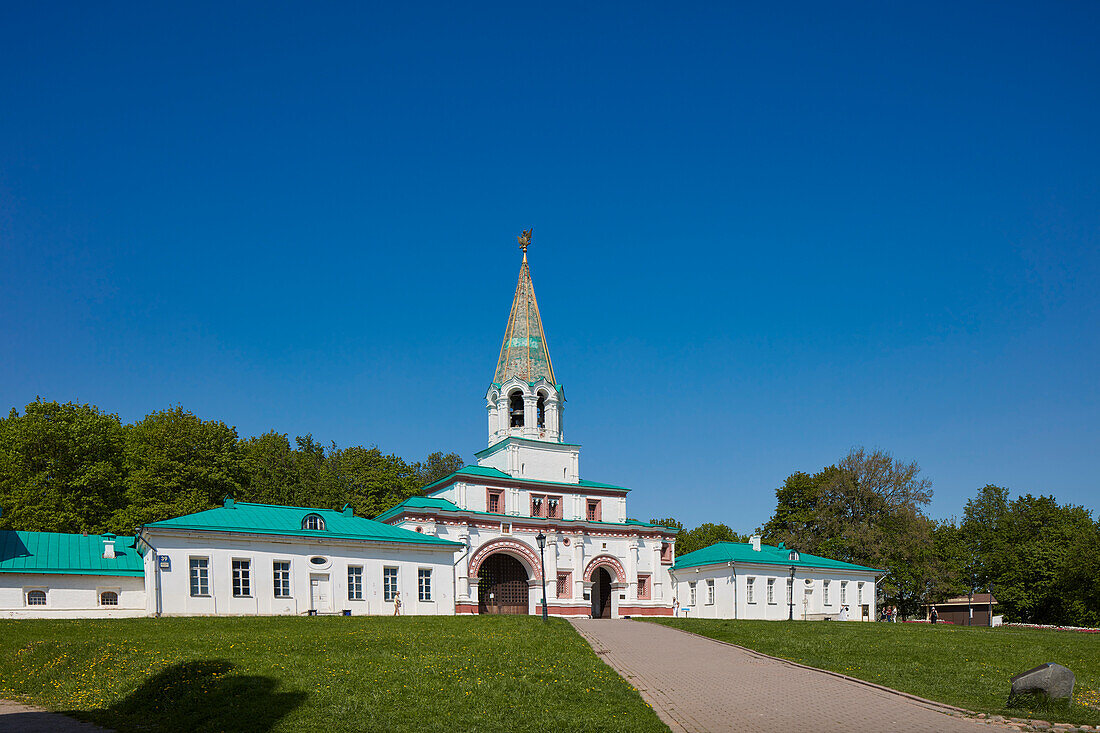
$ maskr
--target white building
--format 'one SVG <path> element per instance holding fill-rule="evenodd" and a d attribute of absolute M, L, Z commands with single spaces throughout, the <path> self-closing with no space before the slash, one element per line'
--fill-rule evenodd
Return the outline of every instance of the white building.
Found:
<path fill-rule="evenodd" d="M 456 613 L 539 613 L 543 597 L 542 578 L 549 612 L 554 615 L 608 617 L 635 615 L 671 615 L 673 592 L 668 571 L 674 561 L 674 530 L 627 518 L 627 488 L 581 479 L 578 445 L 564 442 L 564 389 L 555 378 L 526 257 L 529 232 L 520 238 L 525 254 L 494 378 L 486 394 L 489 447 L 476 454 L 478 462 L 426 487 L 422 496 L 411 498 L 379 516 L 378 520 L 428 535 L 457 541 L 468 548 L 457 561 Z M 544 538 L 544 550 L 537 544 L 540 533 Z"/>
<path fill-rule="evenodd" d="M 0 534 L 0 616 L 11 618 L 95 618 L 137 616 L 145 615 L 147 605 L 142 558 L 135 546 L 135 537 L 117 537 L 113 534 L 93 535 L 3 530 Z"/>
<path fill-rule="evenodd" d="M 790 550 L 781 544 L 777 547 L 761 544 L 759 536 L 753 536 L 748 543 L 718 543 L 678 558 L 672 570 L 681 616 L 704 618 L 783 620 L 790 618 L 812 620 L 841 618 L 841 608 L 846 607 L 846 620 L 875 620 L 876 583 L 884 575 L 884 571 Z"/>
<path fill-rule="evenodd" d="M 158 615 L 284 615 L 344 613 L 355 615 L 393 614 L 399 597 L 402 614 L 454 614 L 454 590 L 453 557 L 463 546 L 432 536 L 408 531 L 353 515 L 350 506 L 341 511 L 244 503 L 227 499 L 222 507 L 149 524 L 140 528 L 137 541 L 149 549 L 145 554 L 144 572 L 149 593 L 149 612 Z"/>

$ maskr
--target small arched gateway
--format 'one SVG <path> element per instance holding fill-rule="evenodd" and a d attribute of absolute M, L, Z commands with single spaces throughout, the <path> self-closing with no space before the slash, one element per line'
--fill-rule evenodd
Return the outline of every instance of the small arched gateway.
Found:
<path fill-rule="evenodd" d="M 531 578 L 537 578 L 540 571 L 538 556 L 531 547 L 515 539 L 501 538 L 487 543 L 477 550 L 471 558 L 469 566 L 469 578 L 477 577 L 478 599 L 478 614 L 505 614 L 524 615 L 529 613 Z"/>
<path fill-rule="evenodd" d="M 625 581 L 626 575 L 621 563 L 616 557 L 609 555 L 601 555 L 589 562 L 584 572 L 584 580 L 591 583 L 591 618 L 613 618 L 612 597 L 613 583 L 621 583 Z"/>

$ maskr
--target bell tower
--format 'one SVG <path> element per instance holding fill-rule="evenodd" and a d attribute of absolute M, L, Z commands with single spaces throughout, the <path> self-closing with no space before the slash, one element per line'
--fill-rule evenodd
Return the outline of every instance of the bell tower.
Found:
<path fill-rule="evenodd" d="M 518 281 L 494 377 L 486 395 L 488 418 L 488 441 L 491 451 L 492 447 L 510 439 L 518 446 L 522 444 L 530 448 L 547 443 L 558 444 L 558 449 L 544 445 L 543 450 L 550 449 L 555 453 L 561 453 L 561 448 L 573 447 L 565 444 L 563 426 L 564 390 L 556 380 L 544 333 L 527 258 L 527 249 L 530 245 L 532 230 L 526 230 L 517 238 L 523 254 Z M 572 464 L 560 467 L 555 460 L 552 472 L 541 457 L 529 462 L 518 457 L 516 466 L 498 466 L 496 460 L 482 465 L 493 465 L 513 475 L 535 476 L 529 472 L 537 466 L 547 469 L 536 471 L 546 480 L 577 480 L 575 449 Z"/>

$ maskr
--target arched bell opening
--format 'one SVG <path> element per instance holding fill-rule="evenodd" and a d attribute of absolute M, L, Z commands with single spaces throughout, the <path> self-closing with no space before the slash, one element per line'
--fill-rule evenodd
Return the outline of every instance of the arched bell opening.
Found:
<path fill-rule="evenodd" d="M 509 420 L 510 427 L 524 427 L 524 403 L 522 391 L 516 390 L 509 395 Z"/>
<path fill-rule="evenodd" d="M 537 401 L 537 427 L 544 430 L 546 426 L 546 409 L 545 396 L 540 394 Z"/>

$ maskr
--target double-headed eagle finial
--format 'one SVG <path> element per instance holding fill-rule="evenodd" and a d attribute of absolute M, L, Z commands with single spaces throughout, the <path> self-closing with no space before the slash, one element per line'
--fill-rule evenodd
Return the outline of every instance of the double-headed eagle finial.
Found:
<path fill-rule="evenodd" d="M 526 261 L 526 256 L 527 250 L 531 242 L 531 238 L 533 230 L 533 229 L 524 230 L 521 235 L 516 238 L 522 251 L 524 261 Z"/>

